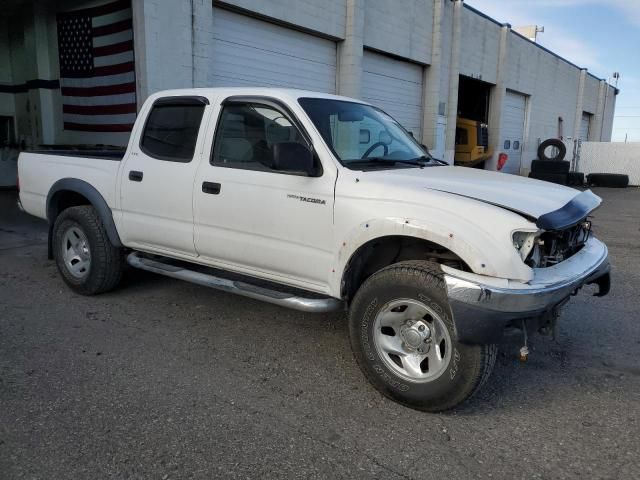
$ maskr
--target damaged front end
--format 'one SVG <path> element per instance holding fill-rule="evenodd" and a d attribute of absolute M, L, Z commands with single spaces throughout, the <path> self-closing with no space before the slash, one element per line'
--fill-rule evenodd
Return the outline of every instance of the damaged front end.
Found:
<path fill-rule="evenodd" d="M 518 250 L 524 263 L 532 268 L 546 268 L 557 264 L 571 257 L 582 249 L 591 236 L 591 221 L 585 219 L 578 224 L 563 230 L 539 231 L 534 233 L 526 232 L 516 232 L 513 236 L 514 247 Z"/>
<path fill-rule="evenodd" d="M 533 331 L 548 333 L 553 330 L 560 308 L 585 285 L 594 284 L 598 285 L 596 296 L 605 296 L 610 290 L 610 270 L 607 247 L 592 235 L 592 226 L 588 216 L 600 205 L 601 199 L 589 191 L 579 194 L 562 208 L 542 216 L 536 220 L 536 229 L 514 232 L 513 243 L 523 262 L 534 271 L 533 279 L 526 282 L 511 280 L 491 280 L 479 275 L 469 275 L 443 268 L 454 319 L 461 341 L 471 343 L 493 343 L 500 340 L 506 331 L 515 327 L 525 333 Z M 526 357 L 526 341 L 520 357 Z"/>

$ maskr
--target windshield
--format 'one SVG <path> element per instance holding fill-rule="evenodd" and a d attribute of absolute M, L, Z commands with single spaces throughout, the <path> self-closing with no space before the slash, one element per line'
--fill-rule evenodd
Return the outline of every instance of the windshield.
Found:
<path fill-rule="evenodd" d="M 432 159 L 414 138 L 391 117 L 383 111 L 371 106 L 354 102 L 322 98 L 300 98 L 299 102 L 339 161 L 346 167 L 360 169 L 366 167 L 400 167 L 423 166 Z"/>

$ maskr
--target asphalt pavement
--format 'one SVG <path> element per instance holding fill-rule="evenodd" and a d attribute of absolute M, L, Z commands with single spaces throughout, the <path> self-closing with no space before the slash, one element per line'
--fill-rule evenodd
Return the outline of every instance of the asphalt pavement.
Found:
<path fill-rule="evenodd" d="M 612 294 L 602 299 L 591 296 L 596 287 L 588 287 L 564 308 L 556 341 L 543 336 L 532 339 L 530 362 L 522 364 L 517 361 L 518 344 L 503 344 L 494 373 L 482 390 L 463 407 L 446 414 L 419 413 L 384 398 L 368 384 L 351 355 L 345 315 L 301 313 L 139 271 L 128 271 L 122 286 L 108 294 L 88 298 L 72 293 L 63 283 L 53 262 L 46 259 L 46 224 L 17 211 L 14 192 L 0 192 L 0 479 L 132 478 L 159 479 L 208 478 L 365 478 L 398 479 L 535 478 L 640 478 L 640 189 L 595 189 L 606 201 L 594 217 L 595 233 L 609 245 L 613 269 Z"/>

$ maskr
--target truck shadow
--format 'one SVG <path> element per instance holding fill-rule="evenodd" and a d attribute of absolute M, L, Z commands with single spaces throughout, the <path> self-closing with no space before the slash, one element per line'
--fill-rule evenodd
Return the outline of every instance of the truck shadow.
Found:
<path fill-rule="evenodd" d="M 325 386 L 333 383 L 332 391 L 348 390 L 355 386 L 357 392 L 349 392 L 342 401 L 370 403 L 384 410 L 406 408 L 385 399 L 372 388 L 357 367 L 349 346 L 347 318 L 344 312 L 312 314 L 295 311 L 134 269 L 128 269 L 119 289 L 109 295 L 166 304 L 167 322 L 180 329 L 192 330 L 217 348 L 218 353 L 228 351 L 232 356 L 236 350 L 249 349 L 254 351 L 251 362 L 277 364 L 290 384 L 308 390 L 312 388 L 296 366 L 312 357 L 314 368 L 321 372 Z M 534 336 L 529 340 L 530 357 L 527 363 L 518 362 L 519 338 L 512 338 L 500 344 L 498 356 L 493 373 L 480 391 L 466 403 L 442 415 L 477 416 L 497 411 L 510 411 L 521 408 L 543 411 L 551 404 L 574 401 L 582 396 L 606 392 L 633 378 L 640 376 L 640 369 L 608 362 L 592 345 L 583 343 L 571 336 L 571 325 L 564 325 L 556 342 L 550 337 Z M 255 340 L 247 339 L 244 333 L 249 327 L 254 338 L 260 339 L 261 346 L 256 347 Z M 229 345 L 220 345 L 221 331 L 229 339 Z M 246 377 L 249 382 L 255 380 L 250 376 Z M 339 393 L 334 401 L 341 400 Z"/>

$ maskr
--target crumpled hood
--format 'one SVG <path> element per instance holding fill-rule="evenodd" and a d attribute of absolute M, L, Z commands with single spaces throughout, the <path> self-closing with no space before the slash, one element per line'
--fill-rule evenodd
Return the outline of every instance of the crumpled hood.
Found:
<path fill-rule="evenodd" d="M 464 167 L 454 167 L 440 166 L 421 169 L 413 168 L 363 172 L 363 175 L 373 180 L 404 184 L 406 188 L 426 189 L 454 194 L 478 200 L 508 209 L 536 219 L 547 213 L 560 209 L 580 193 L 578 190 L 555 184 L 513 175 Z"/>

